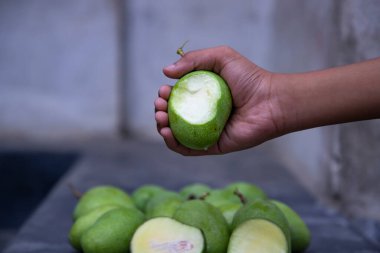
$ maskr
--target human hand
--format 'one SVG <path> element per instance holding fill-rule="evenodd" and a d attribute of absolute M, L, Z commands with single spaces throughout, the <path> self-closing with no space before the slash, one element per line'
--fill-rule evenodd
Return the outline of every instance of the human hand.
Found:
<path fill-rule="evenodd" d="M 271 83 L 272 73 L 265 70 L 259 67 L 229 47 L 219 47 L 194 51 L 186 53 L 179 61 L 163 69 L 164 74 L 170 78 L 178 79 L 189 72 L 197 70 L 209 70 L 218 74 L 228 83 L 233 99 L 233 109 L 229 119 L 217 143 L 205 151 L 193 150 L 183 146 L 177 142 L 170 129 L 167 111 L 169 97 L 171 90 L 171 86 L 165 85 L 160 87 L 158 97 L 155 101 L 155 108 L 156 112 L 155 117 L 158 131 L 163 138 L 169 149 L 184 155 L 202 155 L 221 154 L 246 149 L 257 145 L 281 134 L 280 126 L 282 125 L 280 121 L 283 117 Z"/>

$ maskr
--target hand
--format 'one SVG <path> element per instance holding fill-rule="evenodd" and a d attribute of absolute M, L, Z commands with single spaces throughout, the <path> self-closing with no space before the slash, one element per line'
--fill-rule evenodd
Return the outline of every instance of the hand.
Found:
<path fill-rule="evenodd" d="M 229 47 L 218 47 L 208 49 L 194 51 L 186 53 L 179 61 L 163 69 L 164 73 L 167 77 L 177 79 L 189 72 L 196 70 L 210 70 L 220 75 L 228 84 L 230 88 L 233 100 L 233 109 L 229 119 L 217 143 L 206 151 L 193 150 L 185 147 L 178 143 L 174 137 L 169 125 L 167 110 L 171 88 L 168 84 L 160 87 L 158 97 L 155 102 L 157 129 L 160 134 L 163 138 L 168 148 L 183 155 L 200 155 L 221 154 L 249 148 L 257 145 L 282 134 L 279 119 L 282 119 L 280 107 L 272 87 L 271 82 L 272 73 L 265 70 L 259 67 Z"/>

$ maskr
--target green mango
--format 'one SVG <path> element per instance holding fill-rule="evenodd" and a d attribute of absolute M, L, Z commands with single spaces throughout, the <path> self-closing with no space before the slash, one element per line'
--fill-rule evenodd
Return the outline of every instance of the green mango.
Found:
<path fill-rule="evenodd" d="M 311 240 L 311 236 L 309 228 L 307 226 L 300 216 L 290 207 L 284 203 L 276 200 L 271 200 L 271 202 L 277 206 L 282 212 L 286 218 L 290 227 L 291 241 L 292 248 L 292 252 L 302 252 L 306 250 L 309 245 Z"/>
<path fill-rule="evenodd" d="M 205 242 L 201 231 L 197 228 L 183 224 L 171 218 L 165 217 L 157 217 L 147 221 L 136 230 L 131 242 L 131 253 L 146 253 L 171 252 L 169 253 L 180 252 L 204 253 Z"/>
<path fill-rule="evenodd" d="M 285 217 L 279 208 L 268 200 L 259 200 L 261 199 L 246 204 L 235 213 L 231 227 L 232 233 L 230 237 L 227 253 L 243 253 L 247 252 L 254 253 L 267 253 L 278 252 L 291 253 L 291 242 L 289 226 Z"/>
<path fill-rule="evenodd" d="M 208 186 L 204 184 L 199 183 L 195 183 L 186 186 L 181 189 L 180 188 L 179 194 L 186 200 L 187 200 L 192 197 L 194 198 L 198 198 L 204 196 L 211 191 L 211 188 Z"/>
<path fill-rule="evenodd" d="M 149 200 L 151 198 L 155 195 L 166 190 L 160 186 L 149 184 L 142 186 L 138 188 L 132 193 L 131 197 L 137 208 L 144 212 L 145 212 L 145 208 L 146 204 Z"/>
<path fill-rule="evenodd" d="M 171 92 L 168 103 L 168 110 L 169 124 L 175 138 L 183 145 L 192 149 L 201 150 L 206 150 L 217 142 L 229 117 L 232 107 L 232 97 L 228 86 L 224 80 L 218 75 L 212 72 L 200 70 L 188 73 L 177 81 Z"/>
<path fill-rule="evenodd" d="M 226 220 L 229 226 L 232 224 L 232 221 L 235 214 L 243 205 L 242 203 L 238 203 L 230 202 L 231 203 L 226 203 L 219 206 L 218 208 L 222 213 Z"/>
<path fill-rule="evenodd" d="M 82 248 L 80 242 L 81 237 L 83 233 L 95 223 L 101 216 L 110 211 L 117 208 L 121 208 L 121 207 L 114 205 L 105 205 L 96 208 L 90 212 L 78 218 L 72 226 L 70 231 L 69 234 L 69 240 L 71 244 L 74 248 L 78 250 L 82 250 Z"/>
<path fill-rule="evenodd" d="M 73 216 L 74 220 L 78 219 L 79 217 L 88 213 L 97 207 L 105 205 L 116 205 L 124 207 L 134 207 L 134 205 L 128 194 L 122 190 L 116 187 L 104 185 L 105 186 L 97 186 L 90 189 L 82 195 L 77 204 L 75 208 Z"/>
<path fill-rule="evenodd" d="M 224 189 L 213 189 L 205 199 L 205 201 L 213 205 L 214 206 L 219 208 L 219 207 L 230 203 L 234 203 L 238 204 L 241 203 L 239 197 L 232 192 Z"/>
<path fill-rule="evenodd" d="M 166 192 L 162 192 L 154 196 L 147 202 L 145 210 L 145 214 L 147 219 L 150 219 L 156 217 L 172 217 L 172 216 L 177 208 L 183 201 L 183 200 L 179 195 L 178 193 L 168 191 Z"/>
<path fill-rule="evenodd" d="M 185 202 L 179 206 L 173 216 L 173 219 L 181 223 L 201 230 L 205 240 L 205 248 L 207 253 L 217 253 L 226 252 L 229 236 L 229 228 L 227 223 L 223 215 L 219 209 L 208 203 L 202 200 L 191 200 Z"/>
<path fill-rule="evenodd" d="M 236 183 L 232 183 L 225 187 L 225 190 L 231 193 L 236 194 L 235 191 L 237 191 L 245 198 L 246 202 L 251 202 L 258 199 L 267 199 L 267 195 L 266 194 L 262 189 L 255 185 L 250 183 L 244 182 L 234 182 Z"/>
<path fill-rule="evenodd" d="M 120 208 L 109 211 L 102 216 L 89 228 L 85 231 L 80 240 L 84 253 L 124 253 L 129 251 L 132 237 L 136 230 L 145 220 L 143 213 L 136 208 Z"/>

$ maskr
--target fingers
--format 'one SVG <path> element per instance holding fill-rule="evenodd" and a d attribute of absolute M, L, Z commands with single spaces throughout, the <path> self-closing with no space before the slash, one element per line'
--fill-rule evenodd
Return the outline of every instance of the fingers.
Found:
<path fill-rule="evenodd" d="M 160 134 L 163 138 L 167 147 L 173 151 L 181 154 L 186 156 L 191 155 L 191 154 L 193 151 L 185 147 L 178 143 L 169 127 L 165 127 L 160 130 Z"/>
<path fill-rule="evenodd" d="M 194 150 L 186 147 L 180 144 L 175 138 L 169 126 L 168 114 L 166 112 L 158 111 L 156 114 L 157 130 L 159 133 L 163 138 L 167 147 L 173 151 L 176 152 L 185 156 L 198 156 L 216 154 L 220 154 L 220 151 L 216 145 L 207 150 Z"/>
<path fill-rule="evenodd" d="M 161 129 L 160 133 L 164 140 L 168 148 L 174 151 L 179 153 L 184 154 L 186 153 L 185 148 L 180 145 L 175 138 L 170 128 L 168 127 L 166 127 Z"/>
<path fill-rule="evenodd" d="M 196 70 L 208 70 L 212 71 L 216 73 L 220 73 L 223 69 L 226 64 L 232 60 L 236 59 L 241 56 L 237 52 L 230 48 L 225 46 L 212 48 L 193 51 L 184 54 L 184 56 L 175 63 L 164 68 L 163 70 L 164 74 L 170 78 L 174 78 L 178 79 L 187 73 Z"/>
<path fill-rule="evenodd" d="M 167 112 L 168 108 L 168 104 L 167 100 L 169 99 L 171 88 L 169 85 L 164 85 L 159 88 L 158 94 L 158 98 L 154 101 L 155 113 L 155 118 L 157 126 L 157 131 L 160 132 L 162 128 L 168 127 L 169 125 L 169 121 Z"/>
<path fill-rule="evenodd" d="M 154 103 L 156 113 L 158 111 L 167 111 L 168 104 L 167 100 L 164 99 L 160 97 L 156 99 Z"/>
<path fill-rule="evenodd" d="M 176 152 L 186 156 L 194 156 L 205 155 L 209 152 L 202 151 L 192 150 L 183 146 L 177 142 L 169 126 L 169 120 L 167 110 L 167 101 L 160 97 L 155 100 L 155 111 L 156 109 L 155 118 L 157 126 L 157 130 L 164 140 L 168 148 Z"/>
<path fill-rule="evenodd" d="M 160 87 L 158 92 L 158 96 L 166 100 L 168 100 L 169 99 L 172 87 L 168 85 L 164 85 Z"/>
<path fill-rule="evenodd" d="M 159 132 L 162 128 L 167 127 L 169 126 L 169 122 L 168 115 L 166 112 L 162 111 L 157 111 L 155 114 L 155 118 L 157 125 L 157 129 Z"/>
<path fill-rule="evenodd" d="M 171 150 L 185 156 L 201 156 L 206 155 L 219 154 L 217 147 L 213 147 L 208 150 L 194 150 L 186 147 L 180 144 L 175 138 L 170 128 L 169 127 L 165 127 L 160 130 L 160 134 L 163 138 L 167 147 Z"/>
<path fill-rule="evenodd" d="M 154 102 L 155 111 L 156 113 L 155 118 L 158 126 L 163 127 L 167 126 L 168 124 L 168 115 L 167 117 L 168 101 L 170 95 L 171 89 L 170 85 L 165 85 L 160 87 L 158 93 L 158 97 Z"/>

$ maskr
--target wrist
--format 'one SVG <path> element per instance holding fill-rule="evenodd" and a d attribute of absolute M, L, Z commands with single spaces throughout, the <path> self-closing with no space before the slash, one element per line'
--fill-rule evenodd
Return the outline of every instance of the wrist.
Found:
<path fill-rule="evenodd" d="M 279 113 L 276 117 L 281 127 L 282 134 L 327 125 L 337 124 L 355 121 L 372 119 L 380 117 L 380 112 L 378 109 L 380 105 L 379 98 L 380 90 L 378 69 L 380 65 L 380 59 L 374 60 L 346 66 L 317 71 L 295 74 L 273 74 L 271 84 L 273 92 Z"/>
<path fill-rule="evenodd" d="M 339 114 L 345 106 L 342 104 L 337 103 L 336 93 L 338 92 L 333 85 L 331 87 L 329 80 L 332 76 L 326 75 L 322 72 L 307 72 L 309 73 L 285 74 L 274 74 L 273 79 L 273 86 L 276 87 L 276 97 L 279 110 L 281 112 L 279 116 L 279 123 L 282 127 L 281 129 L 283 134 L 321 126 L 330 124 L 339 123 Z"/>
<path fill-rule="evenodd" d="M 293 84 L 294 77 L 289 74 L 271 73 L 270 78 L 270 100 L 272 117 L 277 129 L 277 137 L 291 132 L 296 131 L 297 121 L 298 121 L 297 116 L 298 114 L 296 105 L 297 105 Z"/>

